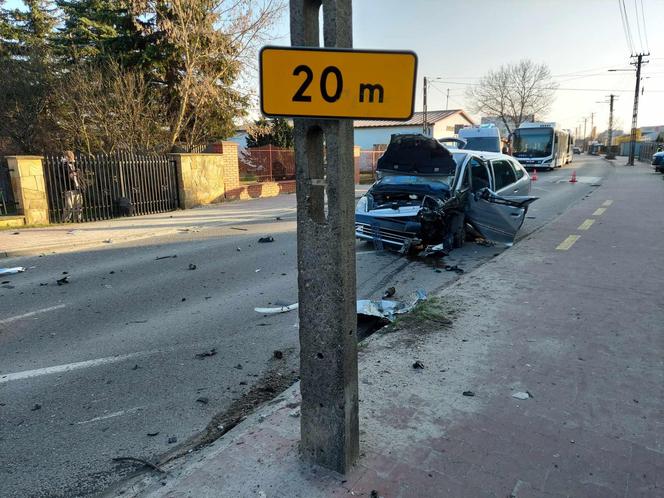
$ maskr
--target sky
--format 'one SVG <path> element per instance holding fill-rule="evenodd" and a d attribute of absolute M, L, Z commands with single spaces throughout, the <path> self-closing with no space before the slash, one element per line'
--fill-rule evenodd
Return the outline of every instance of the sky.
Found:
<path fill-rule="evenodd" d="M 664 126 L 664 0 L 623 0 L 632 35 L 632 48 L 628 43 L 621 19 L 619 0 L 353 0 L 353 35 L 355 48 L 413 50 L 418 56 L 416 110 L 422 110 L 422 76 L 434 79 L 429 90 L 429 110 L 445 109 L 445 95 L 449 87 L 449 108 L 470 109 L 464 97 L 466 85 L 475 83 L 488 71 L 524 58 L 548 65 L 560 87 L 550 113 L 542 118 L 573 130 L 587 119 L 587 130 L 590 135 L 591 118 L 599 132 L 608 128 L 608 95 L 613 92 L 619 96 L 615 103 L 614 128 L 628 130 L 631 126 L 635 78 L 634 71 L 609 72 L 608 69 L 634 69 L 629 65 L 631 52 L 651 52 L 642 71 L 644 92 L 640 100 L 638 126 Z M 288 7 L 273 30 L 272 45 L 290 45 Z M 19 7 L 21 0 L 7 0 L 7 7 Z M 479 115 L 470 115 L 479 122 Z"/>
<path fill-rule="evenodd" d="M 547 119 L 574 130 L 586 117 L 589 135 L 592 112 L 598 132 L 608 128 L 608 93 L 618 94 L 614 111 L 617 128 L 629 129 L 631 125 L 635 80 L 634 71 L 609 72 L 608 69 L 634 69 L 629 64 L 631 51 L 622 24 L 618 0 L 353 0 L 353 32 L 355 48 L 413 50 L 418 56 L 416 111 L 422 108 L 422 76 L 441 79 L 432 83 L 429 95 L 429 109 L 445 109 L 445 92 L 450 89 L 449 107 L 469 109 L 464 97 L 465 86 L 475 83 L 489 70 L 525 58 L 548 65 L 560 87 Z M 646 51 L 646 36 L 651 55 L 642 71 L 644 92 L 639 105 L 639 126 L 664 125 L 664 0 L 624 0 L 635 52 Z M 275 29 L 274 45 L 290 45 L 288 10 Z M 638 26 L 635 4 L 638 8 Z"/>

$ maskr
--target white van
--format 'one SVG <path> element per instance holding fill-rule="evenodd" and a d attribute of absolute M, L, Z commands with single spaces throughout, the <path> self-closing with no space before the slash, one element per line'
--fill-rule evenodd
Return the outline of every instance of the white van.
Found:
<path fill-rule="evenodd" d="M 465 150 L 494 152 L 501 153 L 501 141 L 499 129 L 492 124 L 485 124 L 479 126 L 462 128 L 458 132 L 459 137 L 466 141 Z"/>

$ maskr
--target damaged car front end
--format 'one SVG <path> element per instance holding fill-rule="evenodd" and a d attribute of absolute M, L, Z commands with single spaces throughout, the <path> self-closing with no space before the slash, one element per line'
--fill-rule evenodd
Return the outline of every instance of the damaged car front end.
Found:
<path fill-rule="evenodd" d="M 513 158 L 499 154 L 461 150 L 450 151 L 437 141 L 423 135 L 393 135 L 385 154 L 378 160 L 379 179 L 357 203 L 355 218 L 356 238 L 374 242 L 379 249 L 385 246 L 405 252 L 413 248 L 435 247 L 439 252 L 445 253 L 462 246 L 468 233 L 498 242 L 511 243 L 524 220 L 528 205 L 537 198 L 530 197 L 530 179 L 525 170 Z M 508 188 L 511 195 L 504 195 Z"/>

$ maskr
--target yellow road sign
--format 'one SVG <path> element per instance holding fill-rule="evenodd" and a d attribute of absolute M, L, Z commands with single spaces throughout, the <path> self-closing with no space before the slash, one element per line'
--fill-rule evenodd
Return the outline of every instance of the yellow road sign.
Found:
<path fill-rule="evenodd" d="M 416 53 L 408 51 L 383 51 L 274 47 L 264 47 L 260 53 L 260 80 L 261 110 L 265 115 L 274 116 L 401 120 L 408 120 L 413 115 L 417 61 Z"/>

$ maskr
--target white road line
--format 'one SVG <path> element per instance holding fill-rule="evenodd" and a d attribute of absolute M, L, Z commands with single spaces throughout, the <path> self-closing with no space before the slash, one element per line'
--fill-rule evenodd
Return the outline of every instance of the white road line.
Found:
<path fill-rule="evenodd" d="M 58 305 L 34 311 L 4 319 L 0 320 L 0 325 L 11 323 L 15 321 L 34 316 L 39 314 L 44 313 L 55 310 L 64 308 L 66 307 L 65 303 L 60 305 Z"/>
<path fill-rule="evenodd" d="M 48 367 L 38 369 L 6 374 L 0 376 L 0 384 L 16 380 L 21 380 L 41 376 L 67 372 L 80 369 L 121 362 L 129 359 L 166 352 L 162 350 L 154 350 L 110 357 L 101 358 L 79 362 Z"/>
<path fill-rule="evenodd" d="M 113 418 L 134 412 L 140 410 L 144 408 L 144 406 L 137 407 L 112 413 L 76 423 L 80 425 L 94 422 L 108 419 Z"/>

